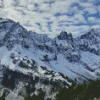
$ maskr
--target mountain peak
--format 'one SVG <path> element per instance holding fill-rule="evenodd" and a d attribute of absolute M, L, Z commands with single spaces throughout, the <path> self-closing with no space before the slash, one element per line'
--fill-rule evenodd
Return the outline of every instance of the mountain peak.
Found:
<path fill-rule="evenodd" d="M 72 34 L 70 33 L 68 33 L 64 31 L 62 31 L 57 37 L 58 39 L 63 40 L 67 39 L 68 40 L 72 40 L 73 38 Z"/>
<path fill-rule="evenodd" d="M 93 38 L 96 36 L 96 37 L 100 36 L 100 28 L 96 28 L 92 29 L 88 32 L 87 33 L 80 36 L 81 39 L 86 39 L 84 38 L 88 39 Z"/>
<path fill-rule="evenodd" d="M 0 18 L 0 23 L 4 23 L 9 22 L 15 23 L 13 20 L 5 18 Z"/>

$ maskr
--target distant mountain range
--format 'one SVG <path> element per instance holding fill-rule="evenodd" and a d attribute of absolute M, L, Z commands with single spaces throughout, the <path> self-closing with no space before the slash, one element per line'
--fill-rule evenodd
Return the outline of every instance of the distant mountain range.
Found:
<path fill-rule="evenodd" d="M 17 23 L 13 21 L 13 20 L 0 18 L 0 59 L 1 63 L 0 72 L 0 79 L 1 87 L 2 87 L 0 91 L 3 91 L 6 87 L 6 91 L 8 88 L 8 92 L 6 96 L 7 100 L 18 100 L 18 98 L 23 98 L 24 91 L 20 96 L 18 95 L 16 96 L 19 92 L 24 90 L 23 86 L 25 86 L 30 83 L 32 86 L 34 83 L 34 87 L 37 89 L 32 93 L 35 94 L 39 92 L 37 91 L 41 88 L 45 93 L 45 100 L 47 100 L 47 98 L 53 98 L 55 93 L 59 86 L 64 86 L 69 87 L 67 86 L 71 85 L 72 81 L 76 78 L 79 83 L 83 81 L 84 80 L 90 81 L 95 79 L 100 78 L 100 29 L 91 29 L 90 31 L 83 35 L 76 38 L 73 38 L 72 34 L 67 32 L 63 31 L 56 37 L 53 39 L 49 38 L 47 35 L 43 34 L 38 34 L 34 32 L 30 31 L 28 31 L 20 25 L 19 21 L 18 23 Z M 53 86 L 54 86 L 52 91 L 49 89 Z M 13 84 L 13 87 L 9 86 L 11 85 L 9 84 Z M 12 87 L 14 90 L 15 91 L 12 91 Z M 14 94 L 12 97 L 12 93 Z M 24 85 L 21 84 L 23 83 Z"/>

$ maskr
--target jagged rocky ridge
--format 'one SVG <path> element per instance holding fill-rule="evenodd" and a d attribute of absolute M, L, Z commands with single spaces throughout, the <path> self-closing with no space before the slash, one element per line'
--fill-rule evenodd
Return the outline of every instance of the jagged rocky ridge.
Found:
<path fill-rule="evenodd" d="M 100 29 L 93 29 L 81 36 L 76 38 L 73 38 L 72 34 L 64 31 L 61 32 L 56 38 L 52 39 L 50 38 L 46 35 L 42 34 L 38 34 L 34 32 L 30 31 L 28 31 L 19 24 L 21 23 L 17 23 L 9 19 L 4 19 L 0 18 L 0 50 L 1 70 L 0 76 L 1 84 L 2 87 L 2 83 L 4 88 L 0 88 L 2 89 L 3 91 L 5 87 L 8 89 L 7 99 L 8 98 L 11 100 L 11 92 L 13 88 L 14 90 L 13 94 L 18 94 L 21 90 L 17 88 L 17 89 L 14 87 L 18 87 L 18 83 L 22 88 L 21 89 L 28 84 L 34 85 L 36 89 L 37 90 L 31 92 L 37 94 L 39 89 L 42 88 L 45 93 L 45 99 L 49 98 L 53 98 L 56 91 L 60 86 L 70 86 L 73 79 L 77 78 L 78 82 L 82 82 L 84 80 L 90 81 L 92 80 L 100 77 Z M 22 94 L 21 96 L 18 95 L 13 98 L 19 99 L 17 98 L 23 98 Z M 8 86 L 12 81 L 10 80 L 13 80 L 13 86 Z M 52 86 L 57 87 L 53 89 L 53 93 L 50 88 L 51 88 Z M 24 81 L 25 85 L 21 85 Z M 5 84 L 8 82 L 9 84 Z"/>

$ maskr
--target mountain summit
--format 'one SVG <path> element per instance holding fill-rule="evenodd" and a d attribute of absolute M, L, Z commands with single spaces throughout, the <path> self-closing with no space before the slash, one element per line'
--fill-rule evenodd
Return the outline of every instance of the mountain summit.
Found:
<path fill-rule="evenodd" d="M 73 40 L 72 34 L 70 33 L 64 32 L 66 31 L 63 31 L 56 37 L 61 40 L 67 39 L 70 40 Z"/>

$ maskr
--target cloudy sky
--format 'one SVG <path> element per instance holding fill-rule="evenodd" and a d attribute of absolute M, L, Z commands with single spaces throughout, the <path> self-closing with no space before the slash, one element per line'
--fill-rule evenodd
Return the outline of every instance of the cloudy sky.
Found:
<path fill-rule="evenodd" d="M 71 32 L 75 37 L 84 33 L 88 31 L 93 28 L 99 28 L 100 26 L 100 0 L 0 0 L 0 17 L 5 18 L 9 18 L 17 22 L 21 22 L 19 23 L 24 26 L 27 30 L 32 30 L 40 34 L 47 34 L 51 37 L 54 37 L 62 31 L 67 31 L 68 33 Z"/>

